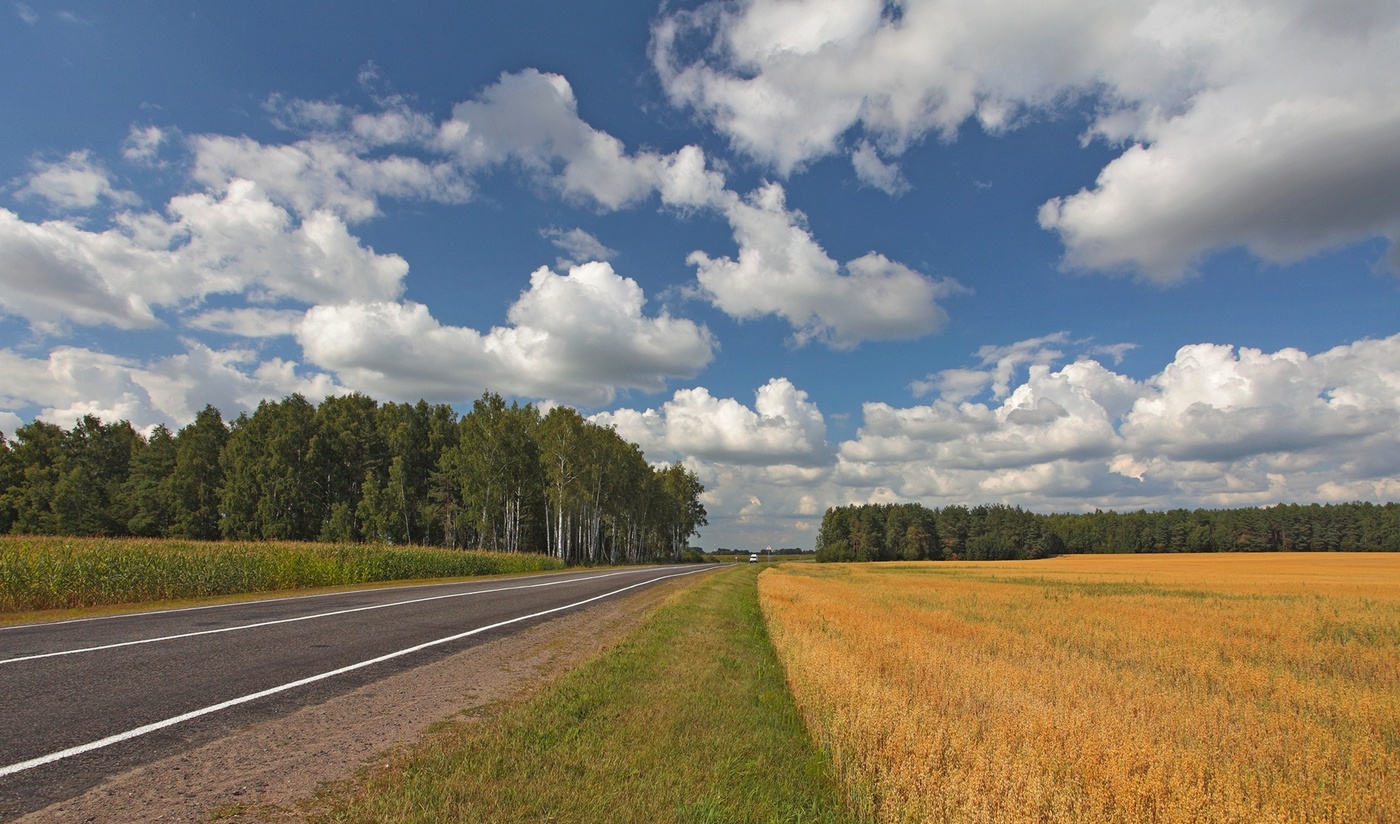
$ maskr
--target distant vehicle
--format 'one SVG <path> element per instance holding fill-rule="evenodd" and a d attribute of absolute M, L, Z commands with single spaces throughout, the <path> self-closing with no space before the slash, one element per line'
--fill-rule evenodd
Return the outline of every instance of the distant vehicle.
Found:
<path fill-rule="evenodd" d="M 759 563 L 759 553 L 751 553 L 749 559 L 749 563 Z"/>

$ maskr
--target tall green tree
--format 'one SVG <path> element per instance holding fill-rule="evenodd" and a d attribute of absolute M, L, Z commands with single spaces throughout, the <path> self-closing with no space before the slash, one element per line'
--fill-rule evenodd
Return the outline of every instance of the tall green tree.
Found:
<path fill-rule="evenodd" d="M 546 548 L 549 554 L 564 560 L 574 558 L 577 551 L 577 519 L 582 515 L 584 499 L 584 481 L 588 468 L 588 430 L 591 425 L 573 408 L 559 406 L 551 409 L 542 418 L 536 430 L 545 494 Z"/>
<path fill-rule="evenodd" d="M 60 465 L 64 432 L 58 425 L 36 420 L 18 428 L 11 446 L 8 472 L 10 485 L 3 491 L 4 505 L 10 514 L 12 531 L 24 534 L 53 534 L 58 532 L 58 520 L 52 507 L 54 489 L 60 478 Z"/>
<path fill-rule="evenodd" d="M 388 459 L 387 441 L 378 428 L 378 404 L 372 399 L 357 392 L 346 396 L 327 396 L 316 409 L 314 433 L 308 446 L 308 471 L 312 477 L 319 519 L 318 538 L 328 541 L 358 541 L 362 533 L 359 513 L 365 481 L 382 473 Z"/>
<path fill-rule="evenodd" d="M 700 498 L 704 488 L 696 474 L 677 461 L 660 472 L 660 481 L 664 494 L 664 513 L 660 523 L 673 560 L 679 559 L 680 553 L 687 548 L 690 537 L 698 533 L 700 528 L 708 523 L 706 510 Z"/>
<path fill-rule="evenodd" d="M 175 464 L 168 482 L 168 493 L 171 509 L 171 519 L 168 532 L 173 537 L 203 540 L 215 540 L 221 537 L 220 523 L 221 519 L 220 498 L 224 478 L 222 456 L 229 438 L 229 431 L 219 410 L 211 405 L 206 405 L 191 423 L 180 429 L 175 438 Z"/>
<path fill-rule="evenodd" d="M 532 405 L 506 404 L 499 395 L 486 392 L 460 420 L 458 442 L 442 462 L 455 486 L 470 533 L 478 546 L 502 551 L 543 550 L 543 486 L 538 445 L 533 435 L 540 418 Z"/>
<path fill-rule="evenodd" d="M 148 437 L 137 441 L 131 459 L 129 475 L 121 490 L 127 529 L 130 534 L 145 537 L 162 537 L 169 534 L 174 515 L 171 480 L 177 461 L 177 449 L 175 437 L 165 425 L 161 424 L 154 428 Z"/>
<path fill-rule="evenodd" d="M 220 499 L 223 516 L 219 527 L 225 537 L 243 539 L 313 540 L 319 536 L 321 521 L 315 469 L 310 460 L 310 443 L 316 432 L 315 409 L 301 394 L 293 394 L 279 402 L 262 401 L 251 416 L 241 416 L 232 428 L 223 455 L 224 483 Z"/>
<path fill-rule="evenodd" d="M 457 422 L 455 413 L 447 405 L 431 406 L 420 400 L 417 404 L 385 403 L 378 410 L 377 429 L 384 443 L 386 461 L 367 470 L 362 487 L 362 499 L 358 509 L 362 533 L 366 539 L 396 544 L 444 543 L 454 546 L 455 531 L 433 528 L 437 515 L 430 497 L 430 482 L 442 451 L 455 443 Z M 449 512 L 448 521 L 452 522 L 455 512 Z"/>
<path fill-rule="evenodd" d="M 127 421 L 105 424 L 95 416 L 85 415 L 63 436 L 59 453 L 58 476 L 53 488 L 52 508 L 55 516 L 55 530 L 63 534 L 98 536 L 124 535 L 127 531 L 127 516 L 122 510 L 123 499 L 121 489 L 128 476 L 133 448 L 139 437 Z"/>

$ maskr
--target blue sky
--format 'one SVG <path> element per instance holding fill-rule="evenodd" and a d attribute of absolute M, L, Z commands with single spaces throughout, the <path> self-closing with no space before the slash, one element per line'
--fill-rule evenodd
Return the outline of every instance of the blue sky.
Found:
<path fill-rule="evenodd" d="M 38 417 L 65 424 L 84 414 L 179 427 L 210 401 L 231 417 L 266 397 L 362 391 L 378 399 L 469 403 L 487 389 L 527 402 L 571 404 L 641 444 L 652 461 L 686 460 L 707 485 L 703 546 L 809 546 L 825 507 L 862 501 L 1007 502 L 1039 511 L 1262 505 L 1285 501 L 1393 500 L 1400 496 L 1400 254 L 1400 10 L 1391 2 L 1030 2 L 1026 0 L 755 0 L 727 3 L 6 3 L 0 26 L 0 432 Z"/>

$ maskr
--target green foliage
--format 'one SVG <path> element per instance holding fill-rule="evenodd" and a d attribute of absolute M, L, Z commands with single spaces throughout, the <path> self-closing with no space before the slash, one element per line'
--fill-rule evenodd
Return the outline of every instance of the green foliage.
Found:
<path fill-rule="evenodd" d="M 818 561 L 864 561 L 937 559 L 943 557 L 937 513 L 916 504 L 894 504 L 842 507 L 829 509 L 825 515 L 816 541 Z"/>
<path fill-rule="evenodd" d="M 571 563 L 629 562 L 664 559 L 676 560 L 690 538 L 706 523 L 704 506 L 698 501 L 703 488 L 694 474 L 678 463 L 657 471 L 648 466 L 640 450 L 617 435 L 613 429 L 590 423 L 572 409 L 557 406 L 540 419 L 535 431 L 543 470 L 546 538 L 549 552 Z"/>
<path fill-rule="evenodd" d="M 0 612 L 86 607 L 292 589 L 431 578 L 471 576 L 562 568 L 560 561 L 537 555 L 392 548 L 380 545 L 267 542 L 194 542 L 170 540 L 127 540 L 0 536 Z"/>
<path fill-rule="evenodd" d="M 167 534 L 172 537 L 207 540 L 220 538 L 220 491 L 223 485 L 223 471 L 221 458 L 230 434 L 218 409 L 207 404 L 196 416 L 194 421 L 180 430 L 176 437 L 176 463 L 167 481 L 173 517 Z"/>
<path fill-rule="evenodd" d="M 449 406 L 430 406 L 421 400 L 416 404 L 386 403 L 377 412 L 377 434 L 383 445 L 386 462 L 367 465 L 361 487 L 361 498 L 355 512 L 363 539 L 395 544 L 436 543 L 456 547 L 455 534 L 449 529 L 446 536 L 434 531 L 434 514 L 429 501 L 431 477 L 440 457 L 456 443 L 457 417 Z"/>
<path fill-rule="evenodd" d="M 107 425 L 89 415 L 69 430 L 38 421 L 18 429 L 13 441 L 0 437 L 0 533 L 165 537 L 205 540 L 310 540 L 483 548 L 513 552 L 544 552 L 569 563 L 616 563 L 676 559 L 705 520 L 699 480 L 680 464 L 653 470 L 637 446 L 562 406 L 543 416 L 532 405 L 507 404 L 500 396 L 486 392 L 462 418 L 447 405 L 380 403 L 364 395 L 331 396 L 315 407 L 300 395 L 265 402 L 227 427 L 218 409 L 208 405 L 174 436 L 162 425 L 143 438 L 125 421 Z"/>
<path fill-rule="evenodd" d="M 827 510 L 817 539 L 818 561 L 918 560 L 922 559 L 1001 560 L 1037 558 L 1060 554 L 1249 551 L 1400 551 L 1400 504 L 1354 503 L 1325 505 L 1282 504 L 1266 508 L 1121 513 L 1097 511 L 1093 513 L 1041 515 L 1002 505 L 929 509 L 917 504 L 846 506 Z"/>
<path fill-rule="evenodd" d="M 221 460 L 224 473 L 224 485 L 221 491 L 221 532 L 225 538 L 244 540 L 312 540 L 318 537 L 321 512 L 316 488 L 317 472 L 310 459 L 310 444 L 316 433 L 315 408 L 298 393 L 277 402 L 262 401 L 252 416 L 240 416 L 231 429 Z"/>
<path fill-rule="evenodd" d="M 125 525 L 131 535 L 143 537 L 156 537 L 168 534 L 172 525 L 174 511 L 169 478 L 173 475 L 177 462 L 177 444 L 174 436 L 163 424 L 155 428 L 146 440 L 135 439 L 129 474 L 121 488 L 122 506 L 121 514 L 126 516 Z"/>
<path fill-rule="evenodd" d="M 474 403 L 472 411 L 460 420 L 457 444 L 443 458 L 444 482 L 459 513 L 457 528 L 472 545 L 507 551 L 519 551 L 521 546 L 543 546 L 543 481 L 538 443 L 534 433 L 539 424 L 539 415 L 533 406 L 506 405 L 499 395 L 488 393 Z"/>

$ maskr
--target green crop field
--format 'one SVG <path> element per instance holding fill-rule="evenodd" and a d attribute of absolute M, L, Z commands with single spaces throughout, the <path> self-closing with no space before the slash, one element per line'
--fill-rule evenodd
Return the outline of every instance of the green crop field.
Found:
<path fill-rule="evenodd" d="M 338 544 L 287 542 L 206 542 L 159 539 L 122 539 L 0 536 L 0 614 L 40 610 L 92 607 L 377 582 L 525 572 L 563 568 L 559 560 L 534 554 L 466 551 L 367 544 Z"/>

